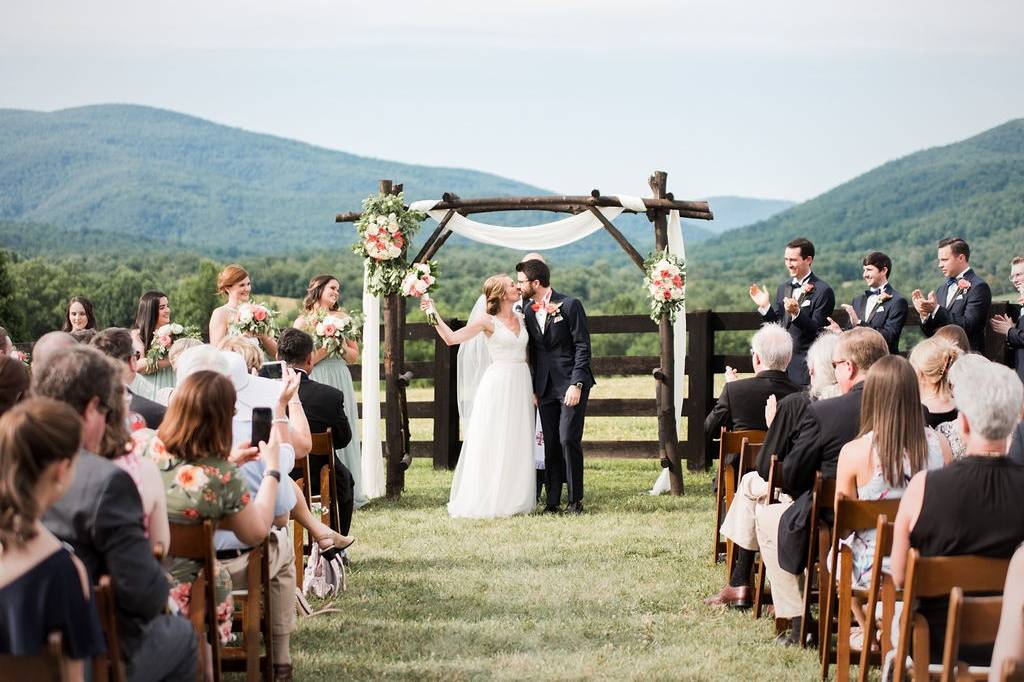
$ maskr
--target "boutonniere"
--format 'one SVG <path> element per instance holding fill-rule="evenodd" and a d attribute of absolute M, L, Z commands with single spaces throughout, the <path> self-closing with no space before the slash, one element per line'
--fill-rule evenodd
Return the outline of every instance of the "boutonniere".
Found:
<path fill-rule="evenodd" d="M 963 278 L 962 278 L 957 280 L 957 286 L 960 292 L 965 292 L 971 288 L 971 282 Z"/>
<path fill-rule="evenodd" d="M 892 295 L 887 292 L 883 292 L 879 294 L 877 301 L 879 305 L 883 303 L 892 299 Z"/>
<path fill-rule="evenodd" d="M 806 282 L 808 283 L 803 284 L 801 288 L 805 294 L 809 294 L 813 292 L 814 288 L 814 284 L 810 282 Z"/>

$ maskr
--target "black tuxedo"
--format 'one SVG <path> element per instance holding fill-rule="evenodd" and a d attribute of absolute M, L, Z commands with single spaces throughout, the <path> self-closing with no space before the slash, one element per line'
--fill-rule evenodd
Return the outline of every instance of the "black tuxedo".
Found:
<path fill-rule="evenodd" d="M 338 388 L 312 380 L 303 370 L 297 370 L 300 376 L 298 394 L 312 433 L 321 433 L 331 428 L 334 449 L 341 449 L 347 446 L 352 440 L 351 428 L 345 412 L 344 395 Z M 339 522 L 339 532 L 345 535 L 349 533 L 354 505 L 354 479 L 352 474 L 336 455 L 331 457 L 335 470 L 340 517 Z M 328 462 L 326 457 L 310 454 L 310 468 L 313 479 L 307 483 L 313 496 L 319 494 L 320 488 L 319 472 L 321 467 Z"/>
<path fill-rule="evenodd" d="M 787 371 L 792 382 L 802 386 L 808 385 L 810 381 L 806 358 L 807 351 L 822 329 L 828 325 L 828 317 L 832 315 L 835 305 L 835 296 L 830 286 L 811 272 L 806 283 L 814 286 L 811 292 L 803 294 L 799 300 L 800 312 L 794 319 L 785 310 L 783 299 L 792 297 L 794 289 L 790 279 L 779 285 L 774 302 L 762 316 L 765 322 L 782 324 L 789 332 L 793 340 L 793 355 Z"/>
<path fill-rule="evenodd" d="M 1017 424 L 1011 435 L 1011 443 L 1007 455 L 1008 460 L 1024 466 L 1024 421 Z"/>
<path fill-rule="evenodd" d="M 129 389 L 128 391 L 131 397 L 129 409 L 141 415 L 145 421 L 147 428 L 155 430 L 159 428 L 165 415 L 166 409 L 164 405 L 148 399 L 133 392 Z"/>
<path fill-rule="evenodd" d="M 576 299 L 551 290 L 550 303 L 559 307 L 558 311 L 547 316 L 543 330 L 539 325 L 537 315 L 530 304 L 524 307 L 526 327 L 529 335 L 528 352 L 545 444 L 545 470 L 548 507 L 560 505 L 563 481 L 568 485 L 568 503 L 581 503 L 583 496 L 583 457 L 582 442 L 586 405 L 590 389 L 595 383 L 590 365 L 591 349 L 586 315 L 582 304 Z M 569 387 L 578 383 L 583 384 L 579 403 L 573 407 L 565 406 L 563 400 Z"/>
<path fill-rule="evenodd" d="M 731 430 L 743 430 L 748 429 L 767 430 L 764 414 L 767 397 L 773 395 L 779 400 L 801 389 L 788 379 L 788 375 L 783 371 L 777 370 L 764 370 L 755 376 L 726 383 L 712 411 L 707 415 L 704 426 L 709 452 L 713 453 L 712 441 L 719 436 L 721 427 L 725 427 Z"/>
<path fill-rule="evenodd" d="M 145 535 L 142 504 L 136 485 L 127 473 L 112 462 L 82 449 L 78 456 L 73 480 L 66 494 L 44 514 L 43 523 L 58 538 L 71 546 L 84 565 L 93 584 L 103 575 L 111 575 L 115 596 L 117 624 L 130 679 L 186 679 L 194 675 L 197 653 L 194 633 L 187 620 L 163 612 L 167 603 L 169 584 L 164 570 L 154 557 L 151 545 Z"/>
<path fill-rule="evenodd" d="M 909 305 L 908 300 L 893 288 L 890 283 L 886 283 L 883 289 L 883 294 L 888 294 L 891 298 L 884 301 L 877 301 L 870 311 L 864 310 L 869 296 L 867 291 L 853 298 L 852 305 L 857 316 L 860 320 L 859 326 L 869 327 L 881 333 L 885 339 L 891 353 L 898 353 L 899 340 L 908 315 Z"/>
<path fill-rule="evenodd" d="M 946 302 L 948 290 L 948 281 L 944 281 L 934 290 L 939 307 L 920 325 L 926 336 L 930 337 L 940 328 L 949 324 L 960 326 L 966 332 L 972 351 L 983 353 L 985 330 L 988 321 L 991 304 L 991 291 L 989 286 L 972 268 L 961 276 L 972 285 L 964 292 L 958 292 L 947 309 Z"/>
<path fill-rule="evenodd" d="M 1019 377 L 1024 383 L 1024 308 L 1022 308 L 1022 313 L 1014 327 L 1008 330 L 1007 337 L 1007 344 L 1010 349 L 1014 351 L 1014 365 Z"/>

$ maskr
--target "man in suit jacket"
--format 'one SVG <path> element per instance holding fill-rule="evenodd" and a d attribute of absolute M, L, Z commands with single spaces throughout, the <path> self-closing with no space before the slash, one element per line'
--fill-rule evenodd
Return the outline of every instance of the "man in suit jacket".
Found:
<path fill-rule="evenodd" d="M 780 643 L 790 645 L 799 643 L 798 636 L 803 607 L 798 578 L 792 570 L 803 561 L 799 551 L 791 552 L 790 547 L 806 547 L 808 502 L 815 475 L 819 470 L 825 478 L 835 478 L 839 452 L 845 444 L 855 438 L 860 428 L 860 405 L 863 383 L 870 368 L 875 362 L 889 354 L 889 348 L 881 334 L 872 329 L 859 327 L 843 334 L 833 354 L 836 377 L 843 395 L 811 403 L 804 414 L 797 439 L 782 465 L 784 492 L 797 501 L 775 505 L 760 505 L 756 512 L 756 528 L 757 538 L 772 587 L 776 618 L 789 618 L 794 620 L 790 633 L 781 636 Z"/>
<path fill-rule="evenodd" d="M 1015 324 L 1007 315 L 995 315 L 991 322 L 992 328 L 998 333 L 1006 336 L 1008 347 L 1014 351 L 1014 365 L 1019 378 L 1024 382 L 1024 315 L 1023 313 Z M 1024 257 L 1017 256 L 1011 262 L 1011 269 L 1010 280 L 1016 290 L 1021 293 L 1018 302 L 1024 305 Z"/>
<path fill-rule="evenodd" d="M 550 270 L 543 261 L 527 260 L 516 265 L 518 285 L 521 292 L 532 299 L 532 303 L 525 308 L 525 322 L 529 337 L 528 352 L 533 378 L 533 386 L 541 418 L 545 447 L 545 468 L 547 495 L 545 511 L 551 513 L 559 511 L 563 481 L 568 487 L 567 513 L 579 514 L 583 512 L 583 461 L 582 438 L 587 400 L 591 388 L 595 383 L 590 365 L 591 349 L 586 316 L 582 303 L 575 298 L 558 293 L 550 288 Z"/>
<path fill-rule="evenodd" d="M 131 333 L 125 328 L 110 327 L 99 332 L 91 339 L 90 344 L 121 364 L 123 381 L 127 390 L 131 397 L 129 409 L 141 415 L 145 421 L 146 427 L 154 430 L 158 428 L 162 422 L 166 409 L 163 405 L 132 392 L 129 387 L 136 377 L 139 356 L 134 348 Z"/>
<path fill-rule="evenodd" d="M 970 249 L 967 243 L 959 237 L 945 238 L 939 242 L 938 255 L 939 268 L 948 279 L 925 298 L 920 290 L 913 290 L 912 299 L 921 321 L 921 328 L 929 338 L 941 327 L 952 324 L 962 327 L 968 337 L 972 351 L 983 353 L 985 325 L 988 318 L 991 305 L 991 291 L 989 286 L 969 265 Z"/>
<path fill-rule="evenodd" d="M 723 426 L 731 430 L 743 430 L 747 429 L 768 430 L 765 418 L 765 405 L 768 397 L 774 395 L 778 400 L 801 389 L 788 379 L 785 369 L 791 360 L 793 344 L 792 339 L 788 332 L 776 324 L 766 324 L 754 334 L 751 343 L 752 360 L 755 376 L 750 378 L 729 380 L 730 373 L 716 404 L 706 418 L 704 426 L 709 452 L 713 451 L 712 442 L 718 436 Z"/>
<path fill-rule="evenodd" d="M 313 366 L 312 357 L 314 346 L 312 338 L 306 332 L 292 328 L 283 331 L 278 340 L 277 359 L 285 362 L 300 375 L 299 395 L 311 433 L 323 433 L 330 427 L 334 449 L 342 449 L 350 443 L 352 436 L 350 425 L 346 416 L 343 393 L 334 387 L 314 381 L 309 376 Z M 342 535 L 349 535 L 354 506 L 354 479 L 351 473 L 336 455 L 331 458 L 335 471 L 340 514 L 339 531 Z M 313 480 L 309 482 L 312 494 L 319 494 L 319 470 L 328 461 L 323 456 L 310 454 L 310 468 Z"/>
<path fill-rule="evenodd" d="M 805 387 L 810 381 L 806 360 L 807 351 L 821 330 L 828 325 L 828 318 L 834 310 L 835 296 L 829 285 L 815 276 L 811 269 L 815 253 L 814 245 L 807 239 L 799 238 L 787 243 L 785 251 L 785 263 L 791 278 L 779 285 L 773 304 L 767 291 L 756 284 L 751 285 L 749 293 L 764 321 L 781 323 L 789 332 L 793 339 L 793 355 L 787 371 L 792 382 Z"/>
<path fill-rule="evenodd" d="M 908 300 L 892 287 L 888 280 L 892 269 L 891 259 L 884 253 L 876 251 L 868 254 L 863 260 L 863 278 L 868 287 L 863 294 L 854 297 L 852 304 L 843 304 L 843 308 L 847 312 L 850 322 L 847 329 L 859 326 L 865 326 L 879 331 L 885 339 L 891 353 L 898 353 L 899 341 L 908 314 L 909 306 Z M 837 332 L 840 327 L 830 320 Z"/>
<path fill-rule="evenodd" d="M 137 488 L 130 476 L 113 462 L 95 455 L 103 439 L 109 401 L 122 399 L 120 367 L 94 348 L 79 346 L 70 348 L 34 367 L 32 390 L 35 395 L 53 398 L 70 404 L 83 418 L 82 449 L 76 461 L 74 479 L 63 497 L 46 512 L 42 523 L 71 548 L 84 564 L 93 584 L 103 575 L 111 575 L 115 595 L 117 624 L 129 680 L 194 680 L 197 656 L 196 637 L 187 619 L 164 613 L 170 588 L 164 570 L 156 560 L 143 526 L 143 509 Z"/>

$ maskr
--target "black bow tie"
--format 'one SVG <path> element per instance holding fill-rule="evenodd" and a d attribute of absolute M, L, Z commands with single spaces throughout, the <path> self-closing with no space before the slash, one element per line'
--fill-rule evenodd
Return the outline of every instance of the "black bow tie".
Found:
<path fill-rule="evenodd" d="M 881 293 L 881 289 L 874 289 L 870 288 L 865 290 L 865 295 L 869 297 L 873 295 L 878 295 Z"/>
<path fill-rule="evenodd" d="M 801 284 L 798 280 L 794 279 L 790 283 L 793 288 L 798 288 L 802 285 Z"/>

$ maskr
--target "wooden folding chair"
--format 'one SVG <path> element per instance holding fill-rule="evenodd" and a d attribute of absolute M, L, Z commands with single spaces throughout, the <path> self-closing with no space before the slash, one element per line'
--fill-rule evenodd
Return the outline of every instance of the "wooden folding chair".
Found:
<path fill-rule="evenodd" d="M 102 629 L 107 643 L 107 651 L 94 657 L 92 662 L 93 672 L 93 681 L 98 682 L 105 682 L 109 680 L 116 682 L 123 682 L 127 679 L 121 654 L 121 649 L 116 618 L 115 600 L 111 577 L 103 574 L 94 589 L 97 610 Z"/>
<path fill-rule="evenodd" d="M 206 518 L 201 524 L 190 524 L 170 523 L 170 543 L 173 556 L 202 562 L 202 567 L 192 585 L 190 601 L 189 618 L 199 638 L 198 679 L 204 679 L 208 656 L 212 656 L 213 681 L 220 682 L 222 674 L 222 654 L 216 610 L 217 602 L 215 591 L 215 555 L 213 539 L 215 523 Z M 205 645 L 207 641 L 210 645 L 209 653 Z"/>
<path fill-rule="evenodd" d="M 866 589 L 853 589 L 852 551 L 840 541 L 856 530 L 876 529 L 879 516 L 895 516 L 899 505 L 899 498 L 879 500 L 866 500 L 848 499 L 840 491 L 835 494 L 835 516 L 827 558 L 822 567 L 825 580 L 818 588 L 824 592 L 826 607 L 820 614 L 822 624 L 820 644 L 821 680 L 827 680 L 830 664 L 835 662 L 837 666 L 836 681 L 845 682 L 850 679 L 852 608 L 853 596 L 865 601 L 869 595 Z M 836 630 L 836 646 L 832 646 L 832 631 Z M 871 643 L 865 639 L 865 647 L 870 648 Z M 838 621 L 834 629 L 834 620 Z"/>
<path fill-rule="evenodd" d="M 232 595 L 237 604 L 234 616 L 235 624 L 239 626 L 242 639 L 240 646 L 224 646 L 222 650 L 223 670 L 230 672 L 245 672 L 247 681 L 259 680 L 261 670 L 265 679 L 269 680 L 273 678 L 272 627 L 270 604 L 269 540 L 265 539 L 260 544 L 250 550 L 246 574 L 246 589 L 233 589 Z"/>
<path fill-rule="evenodd" d="M 903 608 L 899 628 L 900 633 L 894 667 L 894 682 L 903 682 L 907 675 L 905 664 L 908 653 L 912 653 L 913 667 L 912 672 L 915 682 L 928 681 L 930 673 L 929 638 L 929 626 L 924 617 L 917 613 L 917 599 L 948 596 L 954 587 L 960 587 L 964 593 L 1002 593 L 1009 564 L 1009 558 L 1002 559 L 970 555 L 958 556 L 921 557 L 917 549 L 910 549 L 904 591 Z M 938 665 L 933 669 L 938 673 Z"/>
<path fill-rule="evenodd" d="M 54 632 L 49 635 L 45 652 L 35 656 L 18 656 L 10 654 L 0 654 L 0 668 L 4 680 L 32 680 L 32 682 L 68 682 L 66 666 L 69 662 L 63 651 L 62 636 L 60 632 Z"/>
<path fill-rule="evenodd" d="M 833 509 L 835 503 L 836 483 L 834 479 L 824 479 L 819 471 L 815 476 L 809 522 L 807 527 L 809 533 L 807 554 L 804 573 L 803 607 L 800 632 L 800 647 L 806 647 L 811 615 L 811 600 L 816 593 L 818 600 L 819 613 L 818 636 L 820 641 L 823 636 L 822 615 L 825 610 L 824 598 L 826 592 L 819 588 L 828 582 L 828 569 L 824 562 L 827 548 L 831 546 L 831 525 L 823 521 L 823 513 Z M 818 589 L 812 589 L 816 581 Z"/>
<path fill-rule="evenodd" d="M 722 540 L 720 530 L 722 522 L 734 495 L 737 482 L 733 467 L 724 465 L 725 459 L 728 455 L 741 452 L 743 438 L 747 439 L 754 444 L 760 444 L 764 442 L 766 432 L 759 430 L 746 430 L 730 431 L 722 426 L 720 434 L 720 448 L 716 478 L 716 516 L 713 537 L 713 562 L 717 563 L 727 550 L 726 543 Z"/>
<path fill-rule="evenodd" d="M 867 682 L 870 665 L 881 665 L 891 648 L 891 629 L 897 601 L 902 599 L 902 591 L 896 589 L 891 577 L 884 568 L 884 561 L 891 553 L 893 538 L 893 523 L 888 520 L 890 516 L 882 514 L 877 518 L 876 528 L 875 551 L 868 585 L 866 589 L 867 596 L 866 619 L 864 634 L 865 647 L 861 650 L 858 674 L 858 682 Z M 876 641 L 876 613 L 879 602 L 883 605 L 879 631 L 880 652 L 877 660 L 871 653 L 871 647 L 867 645 Z"/>
<path fill-rule="evenodd" d="M 758 552 L 755 568 L 755 590 L 753 610 L 753 618 L 760 619 L 762 611 L 762 606 L 765 602 L 766 571 L 763 559 Z M 774 504 L 779 502 L 779 497 L 782 491 L 783 482 L 781 461 L 773 454 L 770 459 L 770 464 L 768 484 L 768 495 L 765 504 Z"/>
<path fill-rule="evenodd" d="M 758 443 L 752 443 L 749 438 L 743 438 L 741 444 L 737 468 L 738 472 L 735 483 L 737 488 L 739 483 L 747 472 L 752 471 L 756 469 L 756 462 L 761 450 L 762 444 Z M 735 560 L 735 549 L 733 541 L 726 539 L 726 563 L 727 575 L 731 576 L 733 571 Z M 735 493 L 729 497 L 728 506 L 731 506 Z"/>
<path fill-rule="evenodd" d="M 994 644 L 998 630 L 1003 601 L 1002 596 L 979 597 L 965 597 L 961 587 L 955 587 L 951 590 L 943 657 L 941 682 L 983 681 L 988 679 L 990 670 L 989 666 L 971 666 L 958 659 L 960 644 L 974 645 Z"/>

